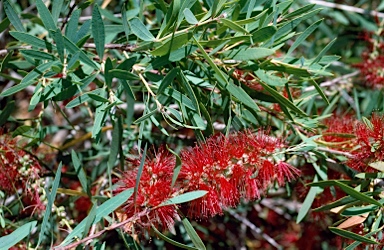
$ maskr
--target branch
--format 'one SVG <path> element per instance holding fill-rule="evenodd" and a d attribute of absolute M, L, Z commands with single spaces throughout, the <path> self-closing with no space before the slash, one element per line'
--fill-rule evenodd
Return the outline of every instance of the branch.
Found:
<path fill-rule="evenodd" d="M 317 147 L 317 149 L 321 151 L 330 153 L 335 154 L 341 155 L 345 156 L 349 158 L 353 158 L 353 154 L 351 154 L 347 152 L 340 151 L 332 149 L 320 147 Z"/>
<path fill-rule="evenodd" d="M 326 87 L 331 86 L 349 78 L 356 76 L 360 74 L 360 71 L 358 70 L 351 73 L 344 75 L 341 76 L 328 81 L 322 82 L 320 85 L 320 87 Z M 310 86 L 306 88 L 305 87 L 304 91 L 311 91 L 315 89 L 315 87 L 314 86 Z"/>
<path fill-rule="evenodd" d="M 115 224 L 112 225 L 94 234 L 84 238 L 74 243 L 70 244 L 66 246 L 58 246 L 53 249 L 55 250 L 65 250 L 74 248 L 80 245 L 81 244 L 98 237 L 107 232 L 108 231 L 116 229 L 121 227 L 130 222 L 134 221 L 148 213 L 148 210 L 143 210 L 143 211 L 128 219 L 119 223 Z"/>
<path fill-rule="evenodd" d="M 352 12 L 363 14 L 368 14 L 375 17 L 378 16 L 376 17 L 384 18 L 384 13 L 372 10 L 369 10 L 371 11 L 361 8 L 355 7 L 346 5 L 333 3 L 328 2 L 319 0 L 308 0 L 309 3 L 311 3 L 327 7 Z"/>

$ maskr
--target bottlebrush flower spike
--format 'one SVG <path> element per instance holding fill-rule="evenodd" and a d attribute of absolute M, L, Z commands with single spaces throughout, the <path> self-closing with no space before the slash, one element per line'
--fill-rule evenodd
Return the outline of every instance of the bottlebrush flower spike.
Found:
<path fill-rule="evenodd" d="M 368 164 L 379 161 L 384 161 L 384 116 L 380 116 L 377 114 L 373 114 L 370 121 L 366 120 L 365 123 L 361 122 L 357 123 L 355 130 L 356 135 L 359 146 L 356 150 L 352 151 L 353 158 L 347 162 L 348 165 L 355 169 L 360 171 L 375 172 L 376 170 L 368 166 Z"/>
<path fill-rule="evenodd" d="M 350 115 L 345 115 L 342 117 L 335 115 L 324 120 L 324 124 L 328 128 L 322 132 L 323 140 L 326 141 L 328 146 L 337 148 L 344 151 L 349 151 L 358 144 L 357 143 L 354 132 L 356 122 L 357 122 L 356 118 Z"/>
<path fill-rule="evenodd" d="M 193 217 L 209 217 L 217 214 L 221 214 L 223 208 L 230 207 L 237 205 L 241 198 L 248 200 L 259 198 L 261 193 L 265 191 L 271 183 L 277 180 L 279 184 L 283 184 L 285 179 L 290 180 L 298 175 L 300 171 L 286 163 L 276 163 L 272 155 L 285 147 L 284 143 L 280 140 L 268 135 L 262 130 L 256 134 L 248 130 L 246 131 L 233 133 L 227 137 L 221 134 L 211 137 L 204 144 L 186 150 L 181 153 L 182 164 L 183 163 L 179 176 L 179 181 L 186 184 L 185 191 L 202 190 L 207 190 L 208 192 L 204 197 L 194 200 L 189 209 L 189 215 Z"/>
<path fill-rule="evenodd" d="M 360 70 L 361 74 L 364 78 L 364 82 L 368 87 L 375 88 L 379 88 L 379 89 L 384 87 L 384 77 L 383 73 L 384 61 L 384 54 L 383 56 L 384 48 L 384 43 L 382 40 L 383 31 L 381 34 L 374 37 L 374 34 L 365 34 L 364 38 L 368 43 L 367 50 L 362 53 L 361 57 L 363 61 L 360 63 L 353 65 Z"/>
<path fill-rule="evenodd" d="M 166 206 L 156 207 L 173 196 L 176 190 L 171 187 L 174 165 L 175 167 L 175 158 L 168 152 L 164 148 L 160 148 L 154 159 L 146 159 L 143 169 L 137 192 L 136 201 L 133 196 L 130 197 L 122 209 L 122 211 L 129 219 L 138 213 L 148 209 L 148 213 L 146 216 L 142 216 L 136 223 L 137 227 L 136 228 L 140 230 L 144 228 L 149 230 L 152 224 L 157 228 L 170 229 L 174 224 L 174 219 L 178 217 L 177 212 L 174 206 Z M 140 163 L 137 161 L 130 161 L 133 165 L 130 170 L 124 173 L 122 179 L 118 182 L 119 186 L 116 191 L 119 192 L 135 187 L 138 170 Z"/>
<path fill-rule="evenodd" d="M 235 132 L 226 137 L 222 134 L 215 135 L 207 139 L 205 143 L 181 151 L 182 166 L 175 185 L 171 187 L 173 172 L 175 165 L 175 158 L 161 148 L 154 159 L 146 159 L 140 181 L 135 201 L 133 196 L 129 198 L 122 209 L 125 218 L 132 218 L 135 214 L 145 211 L 149 212 L 136 221 L 135 228 L 140 229 L 145 228 L 149 229 L 152 224 L 158 228 L 169 229 L 173 226 L 174 220 L 178 218 L 177 207 L 173 205 L 163 206 L 158 206 L 169 199 L 186 192 L 204 190 L 208 193 L 200 198 L 193 200 L 187 204 L 188 214 L 195 218 L 206 218 L 223 213 L 224 208 L 233 207 L 239 204 L 240 199 L 251 200 L 258 198 L 275 181 L 281 185 L 287 180 L 291 180 L 299 175 L 300 171 L 287 163 L 274 160 L 274 155 L 286 146 L 282 141 L 269 135 L 264 131 L 253 133 L 249 130 L 242 132 Z M 139 161 L 131 161 L 132 166 L 130 170 L 126 171 L 118 184 L 117 193 L 135 187 L 138 171 Z"/>
<path fill-rule="evenodd" d="M 40 210 L 46 209 L 40 199 L 39 193 L 39 189 L 41 186 L 41 181 L 39 175 L 42 170 L 38 161 L 32 156 L 16 145 L 16 141 L 6 134 L 0 131 L 0 190 L 1 190 L 8 194 L 15 194 L 19 188 L 25 191 L 25 196 L 29 199 L 29 203 L 34 207 Z"/>

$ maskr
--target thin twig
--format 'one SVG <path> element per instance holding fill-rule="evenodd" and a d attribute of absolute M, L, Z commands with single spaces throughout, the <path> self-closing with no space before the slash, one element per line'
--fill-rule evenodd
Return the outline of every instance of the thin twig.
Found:
<path fill-rule="evenodd" d="M 349 158 L 353 158 L 354 157 L 353 154 L 347 153 L 349 152 L 340 151 L 332 149 L 321 147 L 317 147 L 317 149 L 321 151 L 330 153 L 335 154 L 341 155 L 345 156 Z"/>
<path fill-rule="evenodd" d="M 78 241 L 73 243 L 66 246 L 58 246 L 53 249 L 56 250 L 65 250 L 74 248 L 80 245 L 81 244 L 98 237 L 107 232 L 115 229 L 120 228 L 129 223 L 136 220 L 145 215 L 148 213 L 148 210 L 143 210 L 143 211 L 130 218 L 119 223 L 114 224 L 96 233 L 82 239 Z"/>
<path fill-rule="evenodd" d="M 341 76 L 328 81 L 322 82 L 320 85 L 320 87 L 328 87 L 336 84 L 341 82 L 342 81 L 358 75 L 360 74 L 360 71 L 358 70 L 351 73 L 344 75 Z M 310 86 L 306 88 L 305 87 L 304 91 L 311 91 L 315 89 L 315 87 L 314 86 Z"/>
<path fill-rule="evenodd" d="M 367 10 L 362 8 L 351 6 L 341 4 L 333 3 L 328 2 L 319 0 L 308 0 L 309 3 L 311 3 L 327 7 L 332 8 L 338 9 L 346 11 L 358 13 L 363 14 L 368 14 L 375 17 L 378 16 L 376 17 L 384 18 L 384 13 L 373 10 Z"/>
<path fill-rule="evenodd" d="M 253 231 L 258 234 L 262 236 L 267 242 L 273 246 L 278 249 L 283 249 L 281 245 L 280 245 L 272 238 L 268 235 L 262 232 L 262 230 L 255 225 L 246 218 L 241 216 L 231 209 L 229 209 L 225 210 L 235 218 L 240 221 L 248 227 Z"/>

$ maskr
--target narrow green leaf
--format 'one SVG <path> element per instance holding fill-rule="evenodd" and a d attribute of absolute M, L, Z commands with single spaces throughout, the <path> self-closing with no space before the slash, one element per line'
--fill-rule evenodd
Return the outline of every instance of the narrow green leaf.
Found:
<path fill-rule="evenodd" d="M 92 35 L 94 39 L 95 44 L 97 53 L 99 56 L 100 60 L 103 60 L 104 52 L 105 40 L 105 36 L 104 25 L 101 14 L 100 13 L 99 6 L 96 4 L 93 9 L 92 16 Z"/>
<path fill-rule="evenodd" d="M 43 2 L 42 0 L 36 0 L 36 6 L 38 10 L 38 12 L 45 27 L 48 31 L 53 30 L 55 31 L 57 28 L 55 23 L 53 19 L 51 14 L 46 6 Z"/>
<path fill-rule="evenodd" d="M 236 85 L 232 82 L 230 82 L 227 86 L 227 90 L 240 102 L 252 109 L 256 111 L 260 111 L 260 109 L 257 105 L 255 101 L 240 87 Z"/>
<path fill-rule="evenodd" d="M 137 124 L 138 124 L 147 119 L 153 115 L 157 112 L 157 109 L 155 109 L 151 111 L 141 117 L 132 123 Z"/>
<path fill-rule="evenodd" d="M 317 193 L 319 192 L 320 188 L 318 187 L 311 187 L 300 209 L 296 220 L 296 223 L 300 223 L 305 217 L 310 209 Z M 315 182 L 317 179 L 317 177 L 315 177 Z"/>
<path fill-rule="evenodd" d="M 10 234 L 5 236 L 0 237 L 0 249 L 8 249 L 15 245 L 20 241 L 32 233 L 32 230 L 36 227 L 37 223 L 37 221 L 31 221 L 21 226 L 14 231 Z"/>
<path fill-rule="evenodd" d="M 71 101 L 66 105 L 66 108 L 73 108 L 86 102 L 90 100 L 92 100 L 91 99 L 88 94 L 92 93 L 90 94 L 100 95 L 100 93 L 104 90 L 102 89 L 95 89 L 95 90 L 85 93 L 77 97 Z"/>
<path fill-rule="evenodd" d="M 296 106 L 289 100 L 283 96 L 274 89 L 262 81 L 258 82 L 263 86 L 263 88 L 271 94 L 276 100 L 278 102 L 284 106 L 301 115 L 306 117 L 307 115 L 305 112 Z"/>
<path fill-rule="evenodd" d="M 185 58 L 197 50 L 197 47 L 193 45 L 186 45 L 188 46 L 184 46 L 176 50 L 171 52 L 169 56 L 169 61 L 173 62 L 177 62 Z"/>
<path fill-rule="evenodd" d="M 268 26 L 261 28 L 256 31 L 252 34 L 252 37 L 253 43 L 258 43 L 263 42 L 269 39 L 275 34 L 277 30 L 275 26 Z"/>
<path fill-rule="evenodd" d="M 285 17 L 286 19 L 291 18 L 296 17 L 302 14 L 306 13 L 312 9 L 317 5 L 315 4 L 309 4 L 304 6 L 300 8 L 299 8 L 292 12 L 287 14 Z"/>
<path fill-rule="evenodd" d="M 191 239 L 196 248 L 200 250 L 205 250 L 206 248 L 204 245 L 204 244 L 191 224 L 188 220 L 187 218 L 183 218 L 182 221 L 183 224 L 185 228 L 187 233 Z"/>
<path fill-rule="evenodd" d="M 317 56 L 311 63 L 310 66 L 320 61 L 321 59 L 325 54 L 333 45 L 336 42 L 337 38 L 334 38 L 332 41 L 327 44 Z"/>
<path fill-rule="evenodd" d="M 2 71 L 7 68 L 9 60 L 12 58 L 14 51 L 12 50 L 10 51 L 9 51 L 2 61 L 0 63 L 0 72 L 4 72 Z"/>
<path fill-rule="evenodd" d="M 144 24 L 139 19 L 135 17 L 129 21 L 129 24 L 130 28 L 132 31 L 136 36 L 144 41 L 153 41 L 157 40 L 155 38 L 150 32 Z"/>
<path fill-rule="evenodd" d="M 357 199 L 358 200 L 369 203 L 377 205 L 381 207 L 382 207 L 382 204 L 376 200 L 354 189 L 339 181 L 329 180 L 327 181 L 321 181 L 308 184 L 310 186 L 318 186 L 322 187 L 331 186 L 337 186 L 341 188 L 344 192 Z"/>
<path fill-rule="evenodd" d="M 43 83 L 39 82 L 36 87 L 34 91 L 34 93 L 31 99 L 30 98 L 30 103 L 28 108 L 28 112 L 30 112 L 34 110 L 37 105 L 40 101 L 43 101 L 41 97 L 42 97 L 43 87 L 42 89 L 42 84 Z"/>
<path fill-rule="evenodd" d="M 16 136 L 25 134 L 26 133 L 31 130 L 32 127 L 27 125 L 21 125 L 23 126 L 19 126 L 12 134 L 12 137 L 16 137 Z"/>
<path fill-rule="evenodd" d="M 84 227 L 81 237 L 82 235 L 82 238 L 86 237 L 96 217 L 96 214 L 97 210 L 96 206 L 92 201 L 92 207 L 89 212 L 87 217 L 84 219 L 86 222 L 84 226 Z"/>
<path fill-rule="evenodd" d="M 361 242 L 367 243 L 370 244 L 380 244 L 374 240 L 368 238 L 352 232 L 342 229 L 340 229 L 336 227 L 329 227 L 330 231 L 336 234 L 346 238 L 355 240 Z"/>
<path fill-rule="evenodd" d="M 142 155 L 136 178 L 135 185 L 133 192 L 134 197 L 133 199 L 133 203 L 136 204 L 136 202 L 137 194 L 140 182 L 141 176 L 143 171 L 145 160 L 146 160 L 147 144 L 145 144 L 144 150 Z"/>
<path fill-rule="evenodd" d="M 198 21 L 192 12 L 189 8 L 185 8 L 183 12 L 186 20 L 188 23 L 194 25 L 198 23 Z"/>
<path fill-rule="evenodd" d="M 172 88 L 166 88 L 165 90 L 164 88 L 163 94 L 171 97 L 177 101 L 181 104 L 184 105 L 190 109 L 194 111 L 196 111 L 196 110 L 192 102 L 188 97 L 176 90 Z"/>
<path fill-rule="evenodd" d="M 70 53 L 74 54 L 78 52 L 79 54 L 80 60 L 86 64 L 87 64 L 97 70 L 98 68 L 99 70 L 99 65 L 98 65 L 85 54 L 80 48 L 66 37 L 64 37 L 64 43 L 66 48 Z"/>
<path fill-rule="evenodd" d="M 330 104 L 328 99 L 324 92 L 323 92 L 321 88 L 314 79 L 311 79 L 310 82 L 315 88 L 322 98 L 326 103 L 328 105 Z"/>
<path fill-rule="evenodd" d="M 312 34 L 319 26 L 322 23 L 323 19 L 320 19 L 308 27 L 296 40 L 289 49 L 285 56 L 287 57 L 288 56 L 300 45 L 308 38 L 308 36 Z"/>
<path fill-rule="evenodd" d="M 219 20 L 226 26 L 232 29 L 233 30 L 246 34 L 249 34 L 249 32 L 245 29 L 236 23 L 228 19 L 225 19 L 223 18 Z"/>
<path fill-rule="evenodd" d="M 152 228 L 158 237 L 171 244 L 179 248 L 191 250 L 198 250 L 197 248 L 191 247 L 178 242 L 171 239 L 166 236 L 159 231 L 152 225 Z"/>
<path fill-rule="evenodd" d="M 248 49 L 237 49 L 229 51 L 224 54 L 228 57 L 235 60 L 245 61 L 261 59 L 274 54 L 275 50 L 264 48 L 250 48 Z"/>
<path fill-rule="evenodd" d="M 154 116 L 151 116 L 149 117 L 153 124 L 160 129 L 160 130 L 165 136 L 169 137 L 169 133 L 167 131 L 162 125 Z"/>
<path fill-rule="evenodd" d="M 363 242 L 360 241 L 356 241 L 354 242 L 345 248 L 343 249 L 346 250 L 353 250 Z M 381 231 L 382 230 L 375 230 L 371 232 L 364 235 L 363 237 L 367 238 Z"/>
<path fill-rule="evenodd" d="M 13 111 L 15 107 L 15 101 L 13 100 L 9 102 L 8 102 L 3 110 L 1 110 L 0 117 L 0 127 L 7 122 L 8 119 Z"/>
<path fill-rule="evenodd" d="M 187 22 L 188 22 L 187 18 L 185 14 L 185 10 L 188 9 L 190 10 L 193 7 L 197 0 L 182 0 L 184 1 L 179 1 L 181 2 L 181 6 L 180 6 L 179 10 L 175 10 L 175 16 L 176 14 L 178 15 L 177 19 L 176 28 L 178 28 L 181 23 L 182 22 L 184 17 L 186 18 Z M 193 15 L 192 11 L 191 14 Z"/>
<path fill-rule="evenodd" d="M 218 78 L 219 82 L 220 85 L 221 83 L 221 87 L 226 88 L 227 84 L 228 86 L 228 81 L 224 74 L 217 66 L 205 51 L 203 46 L 193 37 L 194 41 L 199 48 L 201 53 L 205 59 L 215 72 Z"/>
<path fill-rule="evenodd" d="M 129 36 L 131 32 L 129 26 L 127 17 L 126 4 L 127 3 L 124 3 L 122 9 L 122 23 L 124 31 L 127 41 L 129 41 Z"/>
<path fill-rule="evenodd" d="M 108 171 L 110 172 L 114 166 L 117 160 L 120 149 L 121 141 L 122 130 L 122 126 L 119 125 L 119 121 L 117 120 L 116 120 L 113 127 L 112 135 L 112 139 L 110 147 L 110 153 L 109 155 L 107 165 L 108 163 Z"/>
<path fill-rule="evenodd" d="M 384 178 L 384 173 L 358 173 L 360 174 L 356 174 L 355 177 L 358 178 L 365 179 L 369 179 Z"/>
<path fill-rule="evenodd" d="M 71 156 L 72 162 L 81 185 L 84 191 L 89 195 L 90 195 L 90 190 L 88 186 L 88 182 L 87 179 L 86 174 L 83 167 L 82 168 L 80 160 L 78 157 L 75 151 L 73 149 L 71 152 Z"/>
<path fill-rule="evenodd" d="M 10 18 L 6 17 L 4 19 L 0 21 L 0 33 L 1 33 L 8 28 L 9 28 L 10 24 L 11 24 L 9 19 Z"/>
<path fill-rule="evenodd" d="M 65 36 L 71 41 L 75 43 L 76 41 L 76 36 L 78 28 L 79 16 L 80 18 L 81 11 L 82 10 L 78 9 L 74 11 L 73 12 L 71 16 L 71 17 L 66 26 L 65 32 Z"/>
<path fill-rule="evenodd" d="M 64 1 L 65 0 L 53 0 L 52 5 L 52 17 L 54 21 L 55 24 L 57 24 L 58 19 L 59 19 L 62 8 Z M 71 17 L 72 19 L 72 14 Z"/>
<path fill-rule="evenodd" d="M 94 224 L 98 223 L 103 217 L 105 217 L 114 211 L 130 198 L 129 197 L 134 193 L 132 188 L 124 191 L 111 198 L 106 201 L 96 209 L 96 214 L 95 219 L 92 224 Z M 85 228 L 88 218 L 87 216 L 85 219 L 84 219 L 74 228 L 60 245 L 61 246 L 65 246 L 71 243 L 74 238 L 77 237 L 81 237 L 82 234 Z"/>
<path fill-rule="evenodd" d="M 174 36 L 159 47 L 152 51 L 151 54 L 157 56 L 162 56 L 167 54 L 170 52 L 178 49 L 187 43 L 193 35 L 192 32 L 187 32 L 179 35 Z"/>
<path fill-rule="evenodd" d="M 179 204 L 191 201 L 202 197 L 208 193 L 208 191 L 202 190 L 196 190 L 198 191 L 193 191 L 185 193 L 169 199 L 159 205 L 160 206 L 164 206 L 176 204 Z"/>
<path fill-rule="evenodd" d="M 126 80 L 138 80 L 140 79 L 139 76 L 132 73 L 126 70 L 118 69 L 112 69 L 114 70 L 110 70 L 109 73 L 113 77 Z"/>
<path fill-rule="evenodd" d="M 64 42 L 64 38 L 62 34 L 60 29 L 58 27 L 55 31 L 51 30 L 52 35 L 53 33 L 53 38 L 56 44 L 58 54 L 59 54 L 60 59 L 63 64 L 64 62 L 64 46 L 65 48 Z"/>
<path fill-rule="evenodd" d="M 108 99 L 98 95 L 92 93 L 88 93 L 88 96 L 92 99 L 99 102 L 105 103 L 109 103 L 110 101 Z"/>
<path fill-rule="evenodd" d="M 23 26 L 21 21 L 19 17 L 9 0 L 7 0 L 3 2 L 4 4 L 4 10 L 10 22 L 14 27 L 17 31 L 22 32 L 26 32 L 25 28 Z"/>
<path fill-rule="evenodd" d="M 53 55 L 42 51 L 30 49 L 28 50 L 20 50 L 21 53 L 26 56 L 32 57 L 33 59 L 40 60 L 48 60 L 52 61 L 58 59 Z"/>
<path fill-rule="evenodd" d="M 197 113 L 200 114 L 200 112 L 199 103 L 193 90 L 190 84 L 189 83 L 188 78 L 187 80 L 183 72 L 179 68 L 179 73 L 177 77 L 179 78 L 179 80 L 183 87 L 185 89 L 188 96 L 192 101 Z"/>
<path fill-rule="evenodd" d="M 109 103 L 107 102 L 105 102 L 97 107 L 95 113 L 95 117 L 94 124 L 92 130 L 92 138 L 98 138 L 99 136 L 107 114 L 107 110 L 106 110 Z"/>
<path fill-rule="evenodd" d="M 180 69 L 174 68 L 172 70 L 168 72 L 166 76 L 165 76 L 161 82 L 157 92 L 158 95 L 162 93 L 173 81 Z"/>
<path fill-rule="evenodd" d="M 44 214 L 43 221 L 41 226 L 37 245 L 39 246 L 47 230 L 48 221 L 51 215 L 52 207 L 55 200 L 56 194 L 60 183 L 61 175 L 62 164 L 61 161 L 56 172 L 54 182 L 53 182 L 50 194 L 48 196 L 48 203 Z"/>
<path fill-rule="evenodd" d="M 55 62 L 48 62 L 40 65 L 33 70 L 24 77 L 20 83 L 20 84 L 14 86 L 7 89 L 0 94 L 0 96 L 8 96 L 20 91 L 33 84 L 35 79 L 41 75 L 42 74 L 44 74 L 44 71 L 51 68 L 52 66 L 57 65 L 57 61 L 53 61 Z"/>
<path fill-rule="evenodd" d="M 41 39 L 31 35 L 25 33 L 17 32 L 10 32 L 10 36 L 11 35 L 19 41 L 32 46 L 39 48 L 51 50 L 55 48 L 56 48 L 56 46 Z"/>

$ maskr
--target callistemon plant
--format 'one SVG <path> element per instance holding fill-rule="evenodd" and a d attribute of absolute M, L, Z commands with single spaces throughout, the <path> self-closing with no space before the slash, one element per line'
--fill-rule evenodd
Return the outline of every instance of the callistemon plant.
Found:
<path fill-rule="evenodd" d="M 384 86 L 383 1 L 251 0 L 146 0 L 139 1 L 97 0 L 2 0 L 0 6 L 0 124 L 4 132 L 0 137 L 0 249 L 21 248 L 68 250 L 82 247 L 98 249 L 150 248 L 221 249 L 351 249 L 360 244 L 371 244 L 381 248 L 384 210 L 382 183 L 384 168 L 383 138 Z M 355 242 L 336 242 L 334 233 Z"/>
<path fill-rule="evenodd" d="M 264 131 L 252 132 L 248 130 L 242 132 L 234 132 L 226 136 L 218 134 L 209 138 L 204 142 L 191 148 L 183 149 L 180 154 L 181 166 L 176 182 L 172 184 L 176 160 L 173 155 L 162 148 L 158 151 L 153 159 L 146 159 L 141 172 L 139 174 L 140 160 L 130 161 L 129 169 L 124 173 L 118 183 L 118 192 L 135 187 L 139 180 L 137 192 L 123 205 L 122 211 L 128 219 L 143 211 L 148 211 L 135 221 L 135 225 L 147 229 L 153 226 L 163 228 L 171 228 L 178 217 L 178 209 L 176 205 L 163 205 L 167 200 L 187 192 L 202 190 L 207 191 L 203 197 L 195 199 L 187 204 L 188 216 L 195 218 L 204 219 L 218 214 L 222 214 L 224 209 L 237 206 L 242 199 L 248 201 L 258 199 L 267 192 L 275 182 L 279 185 L 284 185 L 286 180 L 290 181 L 299 176 L 300 171 L 285 161 L 283 151 L 286 147 L 282 140 L 269 135 Z"/>

